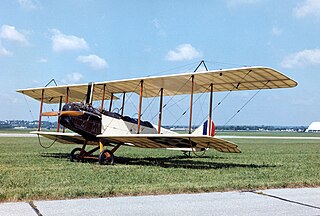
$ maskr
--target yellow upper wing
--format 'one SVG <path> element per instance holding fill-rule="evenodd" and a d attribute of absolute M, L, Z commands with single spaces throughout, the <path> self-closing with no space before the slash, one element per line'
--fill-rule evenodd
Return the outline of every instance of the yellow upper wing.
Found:
<path fill-rule="evenodd" d="M 271 68 L 263 67 L 245 67 L 241 68 L 219 70 L 171 75 L 147 77 L 114 81 L 100 82 L 94 83 L 94 87 L 93 100 L 101 100 L 105 92 L 105 99 L 110 99 L 111 93 L 118 93 L 131 92 L 140 93 L 139 84 L 143 79 L 143 97 L 155 97 L 159 96 L 159 90 L 163 87 L 165 96 L 179 95 L 184 94 L 190 94 L 192 85 L 191 78 L 192 76 L 194 80 L 194 93 L 210 92 L 210 85 L 213 84 L 213 91 L 216 92 L 226 91 L 247 90 L 282 88 L 288 88 L 297 86 L 297 82 L 277 71 Z M 37 100 L 41 100 L 42 92 L 44 88 L 44 103 L 58 103 L 61 96 L 65 102 L 65 100 L 67 89 L 69 93 L 69 102 L 77 102 L 82 101 L 86 98 L 87 87 L 86 83 L 79 85 L 74 85 L 25 89 L 18 90 L 16 91 L 27 95 Z"/>

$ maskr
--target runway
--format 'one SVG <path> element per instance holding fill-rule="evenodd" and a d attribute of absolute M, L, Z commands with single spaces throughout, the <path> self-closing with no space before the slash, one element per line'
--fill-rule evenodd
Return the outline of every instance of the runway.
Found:
<path fill-rule="evenodd" d="M 0 215 L 16 216 L 20 215 L 31 216 L 37 216 L 41 215 L 46 216 L 83 215 L 143 215 L 181 215 L 185 216 L 192 215 L 244 215 L 271 215 L 275 216 L 282 215 L 320 215 L 320 188 L 302 188 L 298 189 L 274 189 L 254 191 L 221 192 L 194 194 L 161 195 L 155 196 L 116 197 L 110 198 L 77 199 L 69 200 L 40 201 L 0 203 Z"/>
<path fill-rule="evenodd" d="M 216 138 L 227 139 L 282 139 L 299 140 L 320 140 L 320 137 L 302 137 L 304 136 L 299 137 L 291 136 L 293 137 L 281 136 L 231 136 L 225 135 L 227 136 L 215 136 Z"/>
<path fill-rule="evenodd" d="M 37 136 L 36 134 L 22 133 L 0 133 L 0 137 L 7 137 L 5 138 L 10 137 L 37 137 Z"/>
<path fill-rule="evenodd" d="M 307 137 L 302 136 L 298 137 L 294 136 L 287 137 L 289 136 L 239 136 L 221 135 L 222 136 L 217 135 L 216 138 L 227 139 L 282 139 L 301 140 L 320 140 L 320 137 L 311 137 L 305 136 Z M 22 133 L 21 134 L 17 133 L 0 133 L 0 138 L 3 137 L 37 137 L 37 135 L 36 134 Z"/>

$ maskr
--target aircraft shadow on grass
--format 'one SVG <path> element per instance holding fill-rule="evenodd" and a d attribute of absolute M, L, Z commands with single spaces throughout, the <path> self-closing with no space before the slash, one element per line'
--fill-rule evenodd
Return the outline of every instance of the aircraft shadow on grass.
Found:
<path fill-rule="evenodd" d="M 261 165 L 255 164 L 250 164 L 232 163 L 220 162 L 222 163 L 216 162 L 205 161 L 193 160 L 197 158 L 192 158 L 184 156 L 173 156 L 171 157 L 160 157 L 154 158 L 148 157 L 142 158 L 120 157 L 115 157 L 116 164 L 128 165 L 151 166 L 156 166 L 164 168 L 174 168 L 197 169 L 215 169 L 238 168 L 267 168 L 276 167 L 275 165 L 271 165 L 265 164 Z M 64 160 L 70 156 L 70 154 L 64 153 L 41 153 L 41 157 L 55 158 Z M 96 160 L 85 160 L 90 163 L 96 162 Z M 215 157 L 212 159 L 222 159 L 222 157 Z M 200 158 L 211 158 L 213 157 L 204 156 Z"/>

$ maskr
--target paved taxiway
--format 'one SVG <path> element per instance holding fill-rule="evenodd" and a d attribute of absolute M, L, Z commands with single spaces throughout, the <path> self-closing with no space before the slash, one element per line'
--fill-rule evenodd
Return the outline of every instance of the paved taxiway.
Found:
<path fill-rule="evenodd" d="M 302 137 L 294 136 L 290 137 L 284 136 L 245 136 L 237 136 L 223 135 L 221 136 L 217 135 L 216 138 L 227 139 L 287 139 L 306 140 L 320 140 L 320 137 L 300 136 Z M 37 135 L 35 134 L 21 133 L 23 134 L 15 133 L 0 133 L 0 137 L 37 137 Z"/>
<path fill-rule="evenodd" d="M 300 140 L 320 140 L 320 137 L 311 137 L 305 136 L 307 137 L 302 136 L 300 137 L 292 136 L 294 137 L 280 136 L 231 136 L 225 135 L 227 136 L 215 136 L 216 138 L 227 139 L 279 139 Z"/>
<path fill-rule="evenodd" d="M 47 216 L 52 216 L 57 215 L 61 216 L 68 215 L 149 215 L 215 215 L 270 215 L 274 216 L 281 215 L 320 215 L 320 188 L 302 188 L 300 189 L 273 189 L 257 191 L 235 192 L 221 192 L 194 194 L 160 195 L 156 196 L 118 197 L 108 198 L 79 199 L 69 200 L 39 201 L 8 203 L 0 203 L 0 215 L 4 215 L 13 216 L 17 215 L 34 216 L 40 215 Z"/>

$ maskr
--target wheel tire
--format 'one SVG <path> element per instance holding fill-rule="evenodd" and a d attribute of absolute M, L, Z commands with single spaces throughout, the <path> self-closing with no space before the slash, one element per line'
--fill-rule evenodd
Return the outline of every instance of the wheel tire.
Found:
<path fill-rule="evenodd" d="M 99 155 L 99 156 L 98 160 L 100 165 L 114 165 L 114 154 L 109 150 L 106 149 L 102 151 Z"/>
<path fill-rule="evenodd" d="M 81 148 L 76 148 L 72 150 L 70 154 L 70 161 L 72 162 L 76 162 L 74 161 L 79 162 L 81 160 L 80 151 L 81 153 Z"/>

